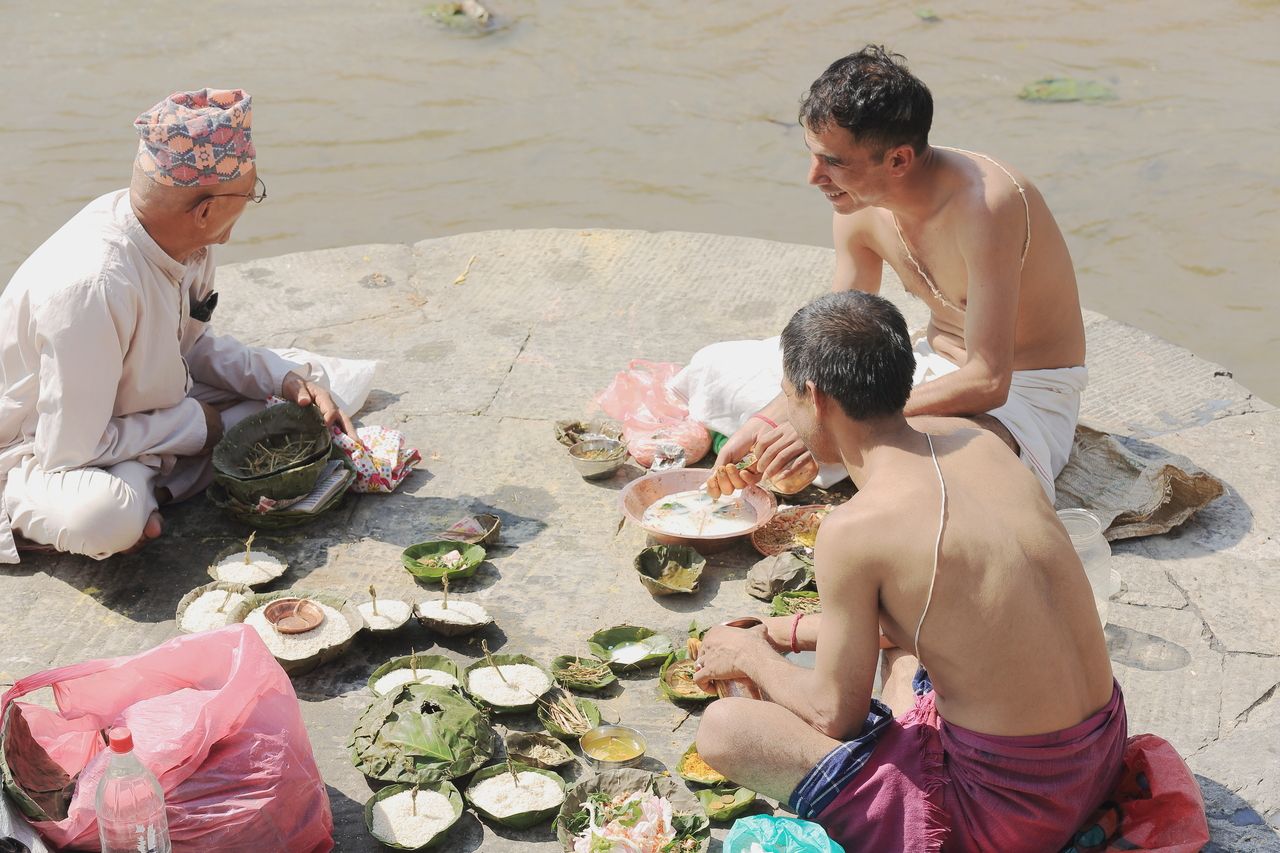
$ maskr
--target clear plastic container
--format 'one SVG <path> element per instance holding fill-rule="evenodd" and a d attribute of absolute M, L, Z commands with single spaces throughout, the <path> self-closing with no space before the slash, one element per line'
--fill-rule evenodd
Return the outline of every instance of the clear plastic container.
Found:
<path fill-rule="evenodd" d="M 1057 513 L 1070 537 L 1073 545 L 1084 566 L 1102 625 L 1107 625 L 1110 595 L 1114 592 L 1111 565 L 1111 547 L 1105 538 L 1101 520 L 1093 513 L 1083 508 L 1059 509 Z"/>
<path fill-rule="evenodd" d="M 111 754 L 97 789 L 95 802 L 102 853 L 172 853 L 162 789 L 154 775 L 143 766 L 134 753 L 131 732 L 123 727 L 110 730 L 108 737 Z"/>

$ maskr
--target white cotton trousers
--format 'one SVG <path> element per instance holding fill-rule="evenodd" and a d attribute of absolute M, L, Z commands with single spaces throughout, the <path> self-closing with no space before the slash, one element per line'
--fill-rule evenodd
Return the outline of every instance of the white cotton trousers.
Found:
<path fill-rule="evenodd" d="M 43 471 L 32 454 L 23 456 L 7 473 L 0 472 L 0 563 L 18 562 L 8 530 L 41 545 L 50 545 L 60 551 L 104 559 L 139 542 L 149 516 L 158 509 L 157 489 L 165 489 L 175 503 L 201 493 L 214 479 L 210 454 L 177 458 L 168 472 L 161 472 L 158 459 L 130 460 L 105 468 L 90 467 L 54 472 Z M 286 359 L 304 365 L 302 373 L 328 389 L 339 406 L 352 415 L 362 407 L 372 387 L 376 362 L 317 355 L 303 350 L 272 350 Z M 188 395 L 220 410 L 224 431 L 265 406 L 265 401 L 247 400 L 237 394 L 196 382 Z"/>
<path fill-rule="evenodd" d="M 54 472 L 43 471 L 33 456 L 28 456 L 8 473 L 2 497 L 13 531 L 38 544 L 54 546 L 58 551 L 83 555 L 100 560 L 130 548 L 141 539 L 147 519 L 158 509 L 157 488 L 166 488 L 174 501 L 181 501 L 204 490 L 212 480 L 211 456 L 205 455 L 179 458 L 167 474 L 134 459 L 105 468 L 93 467 Z M 264 402 L 244 400 L 219 389 L 197 384 L 189 395 L 220 409 L 224 430 L 264 407 Z"/>

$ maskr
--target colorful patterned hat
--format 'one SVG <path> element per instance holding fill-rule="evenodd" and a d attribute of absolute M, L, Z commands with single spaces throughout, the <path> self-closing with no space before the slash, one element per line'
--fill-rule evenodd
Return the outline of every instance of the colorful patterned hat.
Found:
<path fill-rule="evenodd" d="M 240 177 L 243 166 L 253 161 L 256 154 L 251 137 L 251 96 L 239 89 L 223 90 L 207 89 L 175 93 L 140 115 L 133 123 L 141 138 L 136 162 L 143 172 L 159 184 L 180 187 L 208 186 Z"/>

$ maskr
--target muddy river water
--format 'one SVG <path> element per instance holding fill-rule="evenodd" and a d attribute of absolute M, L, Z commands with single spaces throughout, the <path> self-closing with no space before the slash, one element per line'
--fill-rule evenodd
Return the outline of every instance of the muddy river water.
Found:
<path fill-rule="evenodd" d="M 873 40 L 901 52 L 935 93 L 934 142 L 989 152 L 1016 165 L 1040 185 L 1069 240 L 1086 305 L 1154 332 L 1226 365 L 1248 388 L 1280 403 L 1280 380 L 1266 357 L 1277 345 L 1280 178 L 1280 4 L 1274 0 L 1182 0 L 1100 3 L 1089 0 L 989 0 L 983 3 L 726 0 L 686 3 L 628 0 L 491 0 L 507 27 L 483 37 L 464 37 L 433 24 L 420 0 L 225 2 L 203 8 L 141 0 L 0 0 L 0 287 L 25 256 L 91 197 L 126 184 L 135 143 L 131 119 L 172 89 L 241 86 L 254 94 L 254 132 L 269 199 L 245 214 L 223 262 L 353 243 L 407 241 L 473 230 L 559 226 L 707 231 L 829 246 L 830 207 L 805 181 L 807 155 L 794 120 L 798 96 L 828 62 Z M 1117 97 L 1102 103 L 1037 104 L 1017 99 L 1018 90 L 1037 78 L 1068 75 L 1104 83 Z M 925 4 L 939 21 L 921 20 Z"/>

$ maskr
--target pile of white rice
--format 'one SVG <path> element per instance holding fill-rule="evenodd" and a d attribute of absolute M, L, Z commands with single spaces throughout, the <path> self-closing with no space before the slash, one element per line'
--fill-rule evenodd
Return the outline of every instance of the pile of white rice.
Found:
<path fill-rule="evenodd" d="M 373 613 L 373 602 L 367 602 L 360 604 L 357 608 L 367 625 L 374 630 L 391 630 L 406 624 L 411 614 L 412 608 L 407 602 L 394 599 L 377 599 L 378 613 Z"/>
<path fill-rule="evenodd" d="M 205 592 L 190 602 L 184 612 L 179 629 L 185 632 L 195 633 L 224 627 L 232 622 L 232 612 L 244 602 L 246 597 L 239 593 L 231 592 L 229 599 L 227 590 L 212 589 Z M 222 607 L 222 612 L 217 611 Z"/>
<path fill-rule="evenodd" d="M 459 686 L 459 681 L 447 672 L 426 668 L 418 668 L 416 679 L 410 666 L 391 671 L 376 680 L 372 688 L 375 693 L 385 696 L 406 684 L 413 682 L 448 688 Z"/>
<path fill-rule="evenodd" d="M 417 847 L 425 844 L 452 824 L 455 819 L 453 806 L 447 797 L 434 791 L 416 791 L 408 790 L 393 795 L 375 803 L 372 809 L 372 832 L 381 841 L 399 844 L 408 847 Z"/>
<path fill-rule="evenodd" d="M 238 553 L 224 559 L 213 567 L 218 580 L 233 583 L 240 583 L 248 585 L 265 583 L 283 574 L 287 567 L 279 560 L 264 552 L 250 550 L 247 563 L 244 554 Z"/>
<path fill-rule="evenodd" d="M 245 624 L 252 626 L 258 633 L 274 656 L 280 659 L 293 661 L 307 659 L 330 647 L 338 645 L 349 639 L 355 632 L 345 616 L 338 610 L 313 599 L 308 599 L 323 611 L 324 619 L 320 625 L 308 632 L 297 634 L 280 634 L 264 615 L 266 604 L 251 611 L 245 619 Z"/>
<path fill-rule="evenodd" d="M 447 610 L 443 605 L 443 599 L 435 599 L 418 603 L 418 612 L 422 617 L 455 625 L 477 625 L 484 624 L 490 621 L 488 613 L 481 605 L 471 602 L 454 600 L 450 601 Z"/>
<path fill-rule="evenodd" d="M 561 804 L 564 799 L 564 792 L 554 780 L 546 776 L 528 771 L 518 771 L 518 781 L 513 780 L 510 773 L 504 772 L 476 784 L 467 791 L 467 797 L 473 805 L 498 818 L 553 808 Z"/>
<path fill-rule="evenodd" d="M 506 664 L 495 668 L 487 665 L 471 670 L 467 680 L 467 691 L 478 698 L 495 706 L 516 706 L 529 704 L 548 691 L 552 684 L 546 673 L 538 667 L 526 664 Z"/>

